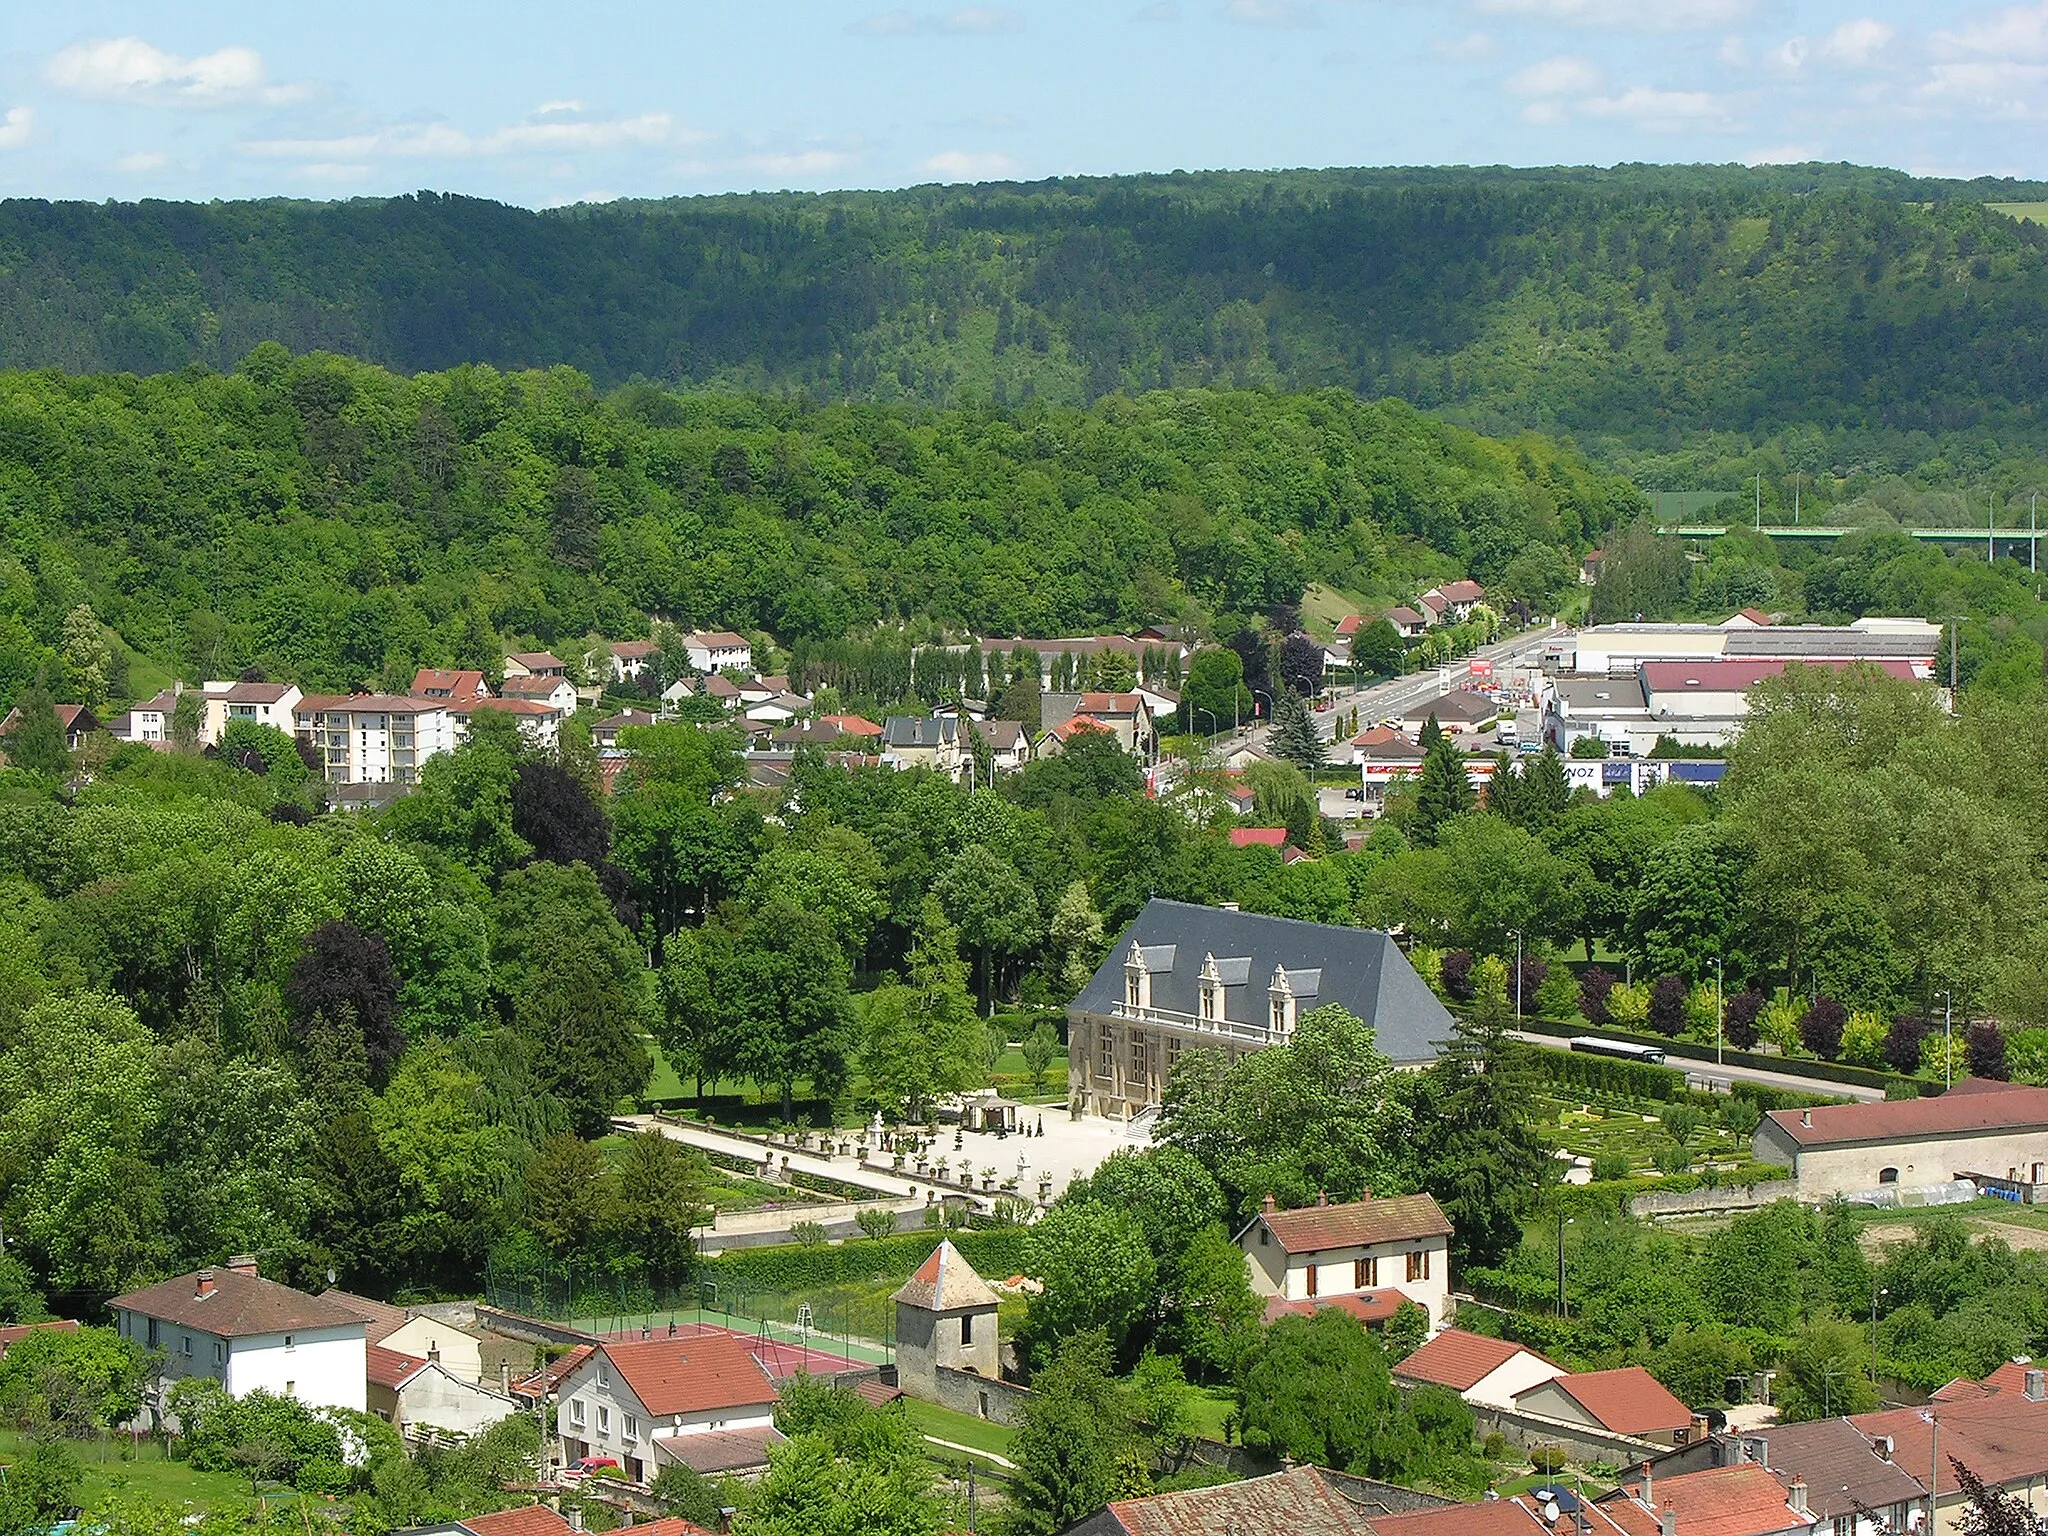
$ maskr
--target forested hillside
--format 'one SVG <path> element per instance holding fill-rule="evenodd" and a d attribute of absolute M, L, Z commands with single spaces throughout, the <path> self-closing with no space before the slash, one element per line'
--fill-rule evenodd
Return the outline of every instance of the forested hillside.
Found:
<path fill-rule="evenodd" d="M 0 704 L 50 659 L 96 646 L 65 627 L 81 604 L 139 655 L 189 677 L 230 675 L 246 665 L 320 689 L 407 684 L 417 664 L 496 666 L 502 637 L 565 645 L 584 635 L 639 636 L 657 612 L 681 624 L 770 630 L 787 645 L 887 627 L 894 644 L 939 633 L 1062 635 L 1171 619 L 1229 629 L 1300 598 L 1307 581 L 1405 597 L 1417 579 L 1474 571 L 1489 583 L 1539 602 L 1574 584 L 1577 553 L 1641 504 L 1632 490 L 1540 437 L 1489 441 L 1387 401 L 1192 391 L 1066 407 L 920 409 L 670 393 L 639 385 L 601 396 L 571 369 L 519 375 L 468 367 L 413 378 L 266 343 L 233 372 L 126 376 L 0 375 Z"/>
<path fill-rule="evenodd" d="M 261 341 L 350 353 L 408 372 L 482 361 L 508 369 L 569 364 L 605 385 L 642 377 L 679 386 L 798 390 L 817 399 L 1084 403 L 1111 392 L 1218 384 L 1395 395 L 1494 431 L 1533 427 L 1655 450 L 1704 431 L 1766 434 L 1808 424 L 1838 435 L 1804 466 L 1917 463 L 1938 451 L 1921 433 L 1969 432 L 1974 453 L 2039 433 L 2036 403 L 2048 378 L 2048 234 L 1984 206 L 2043 194 L 2030 184 L 1937 181 L 1848 167 L 1619 168 L 1613 171 L 1346 171 L 1153 176 L 817 196 L 782 195 L 624 203 L 538 213 L 441 195 L 332 204 L 0 204 L 0 364 L 153 373 L 199 361 L 224 370 Z"/>

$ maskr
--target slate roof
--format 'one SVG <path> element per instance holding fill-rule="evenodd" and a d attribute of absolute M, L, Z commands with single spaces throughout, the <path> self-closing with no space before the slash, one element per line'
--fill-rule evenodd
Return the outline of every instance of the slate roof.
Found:
<path fill-rule="evenodd" d="M 739 1337 L 709 1334 L 695 1338 L 607 1342 L 598 1347 L 650 1416 L 655 1417 L 777 1402 L 778 1393 L 768 1373 Z"/>
<path fill-rule="evenodd" d="M 1539 1353 L 1517 1343 L 1446 1327 L 1424 1343 L 1393 1369 L 1395 1375 L 1442 1385 L 1462 1394 L 1507 1363 L 1525 1353 L 1544 1359 Z"/>
<path fill-rule="evenodd" d="M 1600 1425 L 1617 1434 L 1640 1435 L 1689 1427 L 1691 1411 L 1643 1367 L 1632 1366 L 1615 1369 L 1563 1375 L 1517 1394 L 1517 1403 L 1532 1393 L 1554 1387 L 1563 1391 Z"/>
<path fill-rule="evenodd" d="M 222 1267 L 213 1270 L 210 1294 L 198 1295 L 199 1272 L 190 1273 L 112 1298 L 108 1306 L 226 1338 L 260 1336 L 304 1329 L 365 1326 L 359 1310 L 323 1296 L 313 1296 L 275 1282 Z"/>
<path fill-rule="evenodd" d="M 1809 1110 L 1770 1111 L 1766 1118 L 1800 1148 L 2048 1128 L 2048 1088 L 1968 1080 L 1943 1095 L 1901 1101 L 1816 1106 Z"/>
<path fill-rule="evenodd" d="M 1200 1012 L 1199 975 L 1205 955 L 1247 961 L 1236 983 L 1226 974 L 1225 1015 L 1232 1020 L 1264 1022 L 1266 990 L 1278 965 L 1294 973 L 1318 971 L 1314 996 L 1304 996 L 1301 983 L 1294 983 L 1299 1010 L 1339 1002 L 1376 1032 L 1377 1047 L 1396 1063 L 1433 1062 L 1452 1033 L 1451 1015 L 1416 974 L 1391 937 L 1381 931 L 1320 924 L 1153 898 L 1111 947 L 1105 960 L 1070 1007 L 1070 1012 L 1107 1016 L 1123 1005 L 1123 965 L 1134 940 L 1146 949 L 1154 1006 L 1193 1018 Z"/>
<path fill-rule="evenodd" d="M 958 739 L 958 720 L 954 718 L 891 716 L 884 722 L 883 743 L 888 748 L 938 748 L 955 744 Z"/>
<path fill-rule="evenodd" d="M 1432 1196 L 1424 1194 L 1261 1212 L 1253 1224 L 1263 1222 L 1283 1250 L 1291 1255 L 1451 1235 L 1452 1227 Z"/>
<path fill-rule="evenodd" d="M 999 1298 L 949 1240 L 944 1240 L 893 1296 L 892 1301 L 905 1302 L 925 1310 L 937 1312 L 998 1306 Z"/>

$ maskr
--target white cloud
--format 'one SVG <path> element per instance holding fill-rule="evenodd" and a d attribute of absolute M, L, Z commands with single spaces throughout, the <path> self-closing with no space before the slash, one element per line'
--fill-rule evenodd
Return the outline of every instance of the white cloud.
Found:
<path fill-rule="evenodd" d="M 1559 56 L 1540 61 L 1510 75 L 1505 82 L 1505 88 L 1514 95 L 1535 98 L 1550 98 L 1579 95 L 1598 89 L 1604 79 L 1600 68 L 1590 60 L 1577 56 Z"/>
<path fill-rule="evenodd" d="M 355 163 L 368 159 L 478 158 L 524 153 L 585 153 L 633 147 L 670 147 L 702 142 L 711 136 L 700 131 L 679 126 L 668 113 L 653 112 L 626 119 L 551 119 L 508 125 L 479 136 L 442 123 L 398 124 L 366 132 L 322 138 L 286 138 L 245 141 L 239 148 L 255 156 Z"/>
<path fill-rule="evenodd" d="M 1842 23 L 1829 36 L 1822 46 L 1822 53 L 1832 61 L 1851 67 L 1864 67 L 1874 62 L 1896 36 L 1895 28 L 1871 17 L 1861 17 Z"/>
<path fill-rule="evenodd" d="M 1748 18 L 1757 9 L 1757 0 L 1476 0 L 1480 12 L 1579 27 L 1637 31 L 1680 31 L 1722 26 Z"/>
<path fill-rule="evenodd" d="M 585 102 L 579 99 L 559 99 L 541 103 L 535 110 L 534 116 L 543 117 L 559 114 L 582 114 L 588 110 Z"/>
<path fill-rule="evenodd" d="M 1228 0 L 1223 13 L 1228 20 L 1242 24 L 1283 29 L 1306 29 L 1319 25 L 1320 19 L 1312 5 L 1305 0 Z"/>
<path fill-rule="evenodd" d="M 1953 52 L 1988 55 L 2001 59 L 2042 57 L 2048 54 L 2048 0 L 2035 4 L 2013 6 L 1966 23 L 1959 28 L 1935 33 L 1935 42 Z"/>
<path fill-rule="evenodd" d="M 1430 51 L 1438 57 L 1455 61 L 1469 61 L 1482 59 L 1492 56 L 1496 50 L 1495 42 L 1489 34 L 1482 30 L 1476 30 L 1455 38 L 1437 38 L 1430 43 Z"/>
<path fill-rule="evenodd" d="M 231 46 L 203 55 L 184 57 L 166 52 L 133 35 L 82 42 L 65 48 L 48 60 L 43 73 L 50 83 L 65 91 L 92 98 L 161 106 L 206 107 L 282 104 L 302 99 L 308 93 L 304 85 L 269 84 L 261 54 L 249 47 Z"/>
<path fill-rule="evenodd" d="M 31 107 L 24 105 L 11 108 L 0 119 L 0 150 L 17 148 L 28 142 L 33 129 L 35 114 Z"/>
<path fill-rule="evenodd" d="M 160 151 L 139 151 L 121 157 L 114 162 L 116 170 L 129 174 L 149 174 L 165 168 L 170 164 L 170 155 Z"/>
<path fill-rule="evenodd" d="M 1591 116 L 1624 119 L 1649 132 L 1671 132 L 1727 126 L 1729 114 L 1724 101 L 1711 93 L 1695 91 L 1662 91 L 1637 85 L 1615 96 L 1590 98 L 1581 104 L 1581 110 Z"/>
<path fill-rule="evenodd" d="M 1824 159 L 1820 151 L 1807 145 L 1788 144 L 1754 151 L 1742 157 L 1744 163 L 1752 167 L 1802 164 Z"/>
<path fill-rule="evenodd" d="M 930 35 L 995 35 L 1023 30 L 1023 18 L 1015 12 L 991 7 L 969 6 L 942 13 L 926 13 L 896 10 L 869 15 L 855 25 L 856 31 L 879 37 Z"/>
<path fill-rule="evenodd" d="M 950 150 L 933 155 L 918 164 L 918 170 L 944 181 L 960 182 L 1011 178 L 1017 173 L 1018 165 L 1011 157 L 999 153 Z"/>
<path fill-rule="evenodd" d="M 2048 83 L 2048 65 L 2003 61 L 1972 61 L 1935 64 L 1928 80 L 1916 89 L 1915 96 L 1927 104 L 1997 120 L 2014 121 L 2042 116 L 2041 92 Z"/>

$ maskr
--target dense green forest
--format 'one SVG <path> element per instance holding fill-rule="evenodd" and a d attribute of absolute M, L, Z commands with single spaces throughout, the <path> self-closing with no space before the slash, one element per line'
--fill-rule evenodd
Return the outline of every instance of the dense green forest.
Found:
<path fill-rule="evenodd" d="M 593 631 L 616 638 L 647 634 L 648 617 L 773 633 L 788 645 L 887 629 L 1060 636 L 1175 619 L 1203 628 L 1299 602 L 1306 582 L 1406 597 L 1417 581 L 1474 570 L 1539 602 L 1575 583 L 1577 554 L 1641 505 L 1631 487 L 1542 438 L 1488 441 L 1387 400 L 1188 391 L 1070 406 L 887 407 L 666 392 L 640 385 L 601 395 L 569 368 L 515 375 L 475 366 L 413 377 L 265 343 L 228 374 L 195 368 L 154 376 L 0 375 L 0 701 L 56 656 L 118 674 L 129 651 L 165 672 L 222 677 L 250 664 L 313 689 L 408 683 L 416 664 L 497 666 L 501 636 L 564 646 Z M 94 638 L 64 624 L 83 604 L 120 642 Z M 141 690 L 139 673 L 102 679 L 105 697 Z"/>
<path fill-rule="evenodd" d="M 636 380 L 873 401 L 1086 403 L 1108 393 L 1218 385 L 1398 396 L 1497 434 L 1532 428 L 1659 454 L 1726 432 L 1720 454 L 1802 426 L 1829 434 L 1813 468 L 1984 459 L 2040 436 L 2048 234 L 1984 206 L 2044 195 L 2034 184 L 1943 181 L 1845 166 L 1626 168 L 1607 170 L 1351 170 L 1167 175 L 857 193 L 671 199 L 533 212 L 449 195 L 309 204 L 0 204 L 0 363 L 81 371 L 227 368 L 263 340 L 360 356 L 408 372 L 481 362 L 512 369 L 568 364 L 606 385 Z"/>

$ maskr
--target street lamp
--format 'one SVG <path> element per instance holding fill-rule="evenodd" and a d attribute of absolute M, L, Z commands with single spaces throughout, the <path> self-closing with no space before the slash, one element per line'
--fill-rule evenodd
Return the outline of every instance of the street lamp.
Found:
<path fill-rule="evenodd" d="M 1952 1025 L 1952 993 L 1945 990 L 1943 994 L 1945 1003 L 1944 1018 L 1944 1062 L 1945 1088 L 1953 1086 Z"/>
<path fill-rule="evenodd" d="M 1721 1065 L 1723 1060 L 1724 1012 L 1723 998 L 1724 986 L 1724 961 L 1718 957 L 1715 962 L 1717 975 L 1716 986 L 1716 1008 L 1717 1012 L 1716 1033 L 1716 1058 L 1717 1066 Z"/>
<path fill-rule="evenodd" d="M 1209 746 L 1212 753 L 1215 745 L 1215 738 L 1220 729 L 1220 723 L 1215 713 L 1207 709 L 1199 707 L 1192 707 L 1195 714 L 1200 715 L 1206 715 L 1211 719 L 1212 729 Z"/>
<path fill-rule="evenodd" d="M 1254 688 L 1250 690 L 1256 698 L 1264 698 L 1268 706 L 1267 721 L 1270 726 L 1276 711 L 1276 704 L 1272 695 L 1264 690 Z"/>

